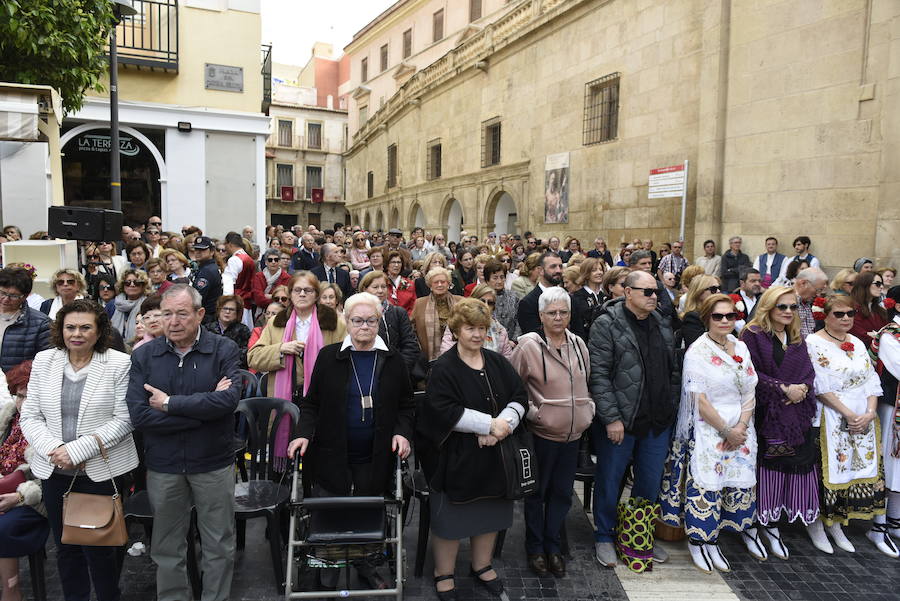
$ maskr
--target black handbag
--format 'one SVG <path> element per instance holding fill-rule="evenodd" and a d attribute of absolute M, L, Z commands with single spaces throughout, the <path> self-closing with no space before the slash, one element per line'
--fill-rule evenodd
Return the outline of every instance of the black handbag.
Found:
<path fill-rule="evenodd" d="M 502 456 L 507 484 L 505 499 L 518 500 L 537 492 L 538 484 L 537 463 L 535 459 L 532 434 L 522 422 L 516 430 L 500 442 Z"/>

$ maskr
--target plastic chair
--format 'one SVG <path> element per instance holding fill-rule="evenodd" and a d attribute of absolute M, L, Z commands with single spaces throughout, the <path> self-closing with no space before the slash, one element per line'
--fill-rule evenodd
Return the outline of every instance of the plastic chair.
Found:
<path fill-rule="evenodd" d="M 242 550 L 245 542 L 246 520 L 261 517 L 266 518 L 270 550 L 277 590 L 283 593 L 285 580 L 281 533 L 284 510 L 290 499 L 290 488 L 282 482 L 289 472 L 277 472 L 273 466 L 275 437 L 282 419 L 286 417 L 292 420 L 292 427 L 296 425 L 300 416 L 299 408 L 287 400 L 268 397 L 252 397 L 240 401 L 236 412 L 245 418 L 248 426 L 247 451 L 250 455 L 248 481 L 237 483 L 235 487 L 235 502 L 234 507 L 237 531 L 237 547 Z"/>
<path fill-rule="evenodd" d="M 259 381 L 256 375 L 247 370 L 239 369 L 238 373 L 241 379 L 241 399 L 255 397 L 260 395 L 259 386 Z"/>

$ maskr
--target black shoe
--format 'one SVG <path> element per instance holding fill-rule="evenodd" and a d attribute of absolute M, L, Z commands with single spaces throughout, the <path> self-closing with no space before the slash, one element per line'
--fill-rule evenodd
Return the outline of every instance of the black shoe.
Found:
<path fill-rule="evenodd" d="M 565 560 L 561 554 L 557 553 L 553 553 L 548 555 L 548 567 L 550 572 L 556 577 L 561 578 L 565 576 L 566 572 Z"/>
<path fill-rule="evenodd" d="M 491 580 L 483 580 L 480 576 L 494 569 L 490 564 L 485 567 L 477 571 L 470 567 L 470 576 L 474 577 L 477 582 L 492 594 L 496 596 L 502 595 L 505 591 L 502 581 L 498 576 Z"/>
<path fill-rule="evenodd" d="M 450 580 L 454 579 L 454 574 L 450 574 L 434 577 L 435 591 L 439 601 L 458 601 L 457 591 L 455 587 L 446 591 L 439 591 L 437 588 L 437 583 L 446 580 Z"/>
<path fill-rule="evenodd" d="M 529 554 L 527 559 L 529 568 L 539 577 L 546 577 L 548 574 L 547 561 L 545 555 L 541 554 Z"/>

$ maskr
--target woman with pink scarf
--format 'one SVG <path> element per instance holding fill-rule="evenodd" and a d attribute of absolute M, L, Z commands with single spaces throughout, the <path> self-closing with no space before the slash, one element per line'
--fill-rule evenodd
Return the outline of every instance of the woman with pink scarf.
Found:
<path fill-rule="evenodd" d="M 248 367 L 259 372 L 269 372 L 267 395 L 298 402 L 306 393 L 316 359 L 322 347 L 342 341 L 346 334 L 346 328 L 333 309 L 318 303 L 320 290 L 318 277 L 307 271 L 299 271 L 294 274 L 289 286 L 290 299 L 285 308 L 269 321 L 256 343 L 248 352 Z M 288 420 L 283 420 L 276 435 L 276 463 L 285 460 L 289 435 Z"/>

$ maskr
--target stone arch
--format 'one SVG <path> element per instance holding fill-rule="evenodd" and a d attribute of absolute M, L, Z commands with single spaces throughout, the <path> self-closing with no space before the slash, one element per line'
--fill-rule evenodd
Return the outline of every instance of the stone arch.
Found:
<path fill-rule="evenodd" d="M 464 220 L 464 215 L 461 202 L 453 196 L 448 196 L 444 202 L 441 221 L 446 232 L 447 241 L 458 241 Z"/>
<path fill-rule="evenodd" d="M 363 220 L 364 226 L 363 224 L 364 229 L 368 231 L 372 231 L 372 219 L 370 211 L 365 211 Z"/>
<path fill-rule="evenodd" d="M 385 222 L 383 210 L 380 208 L 378 208 L 376 213 L 375 226 L 376 230 L 386 231 Z"/>
<path fill-rule="evenodd" d="M 390 220 L 389 222 L 390 228 L 395 228 L 402 229 L 400 221 L 400 214 L 399 210 L 396 206 L 391 209 L 390 214 Z"/>
<path fill-rule="evenodd" d="M 421 205 L 416 200 L 410 208 L 408 219 L 409 228 L 410 230 L 415 227 L 425 227 L 427 222 L 426 217 Z"/>
<path fill-rule="evenodd" d="M 485 204 L 485 212 L 483 216 L 483 222 L 486 226 L 488 231 L 495 231 L 499 234 L 509 234 L 516 233 L 518 218 L 518 211 L 516 203 L 509 191 L 502 189 L 493 189 L 488 196 L 488 200 Z"/>

